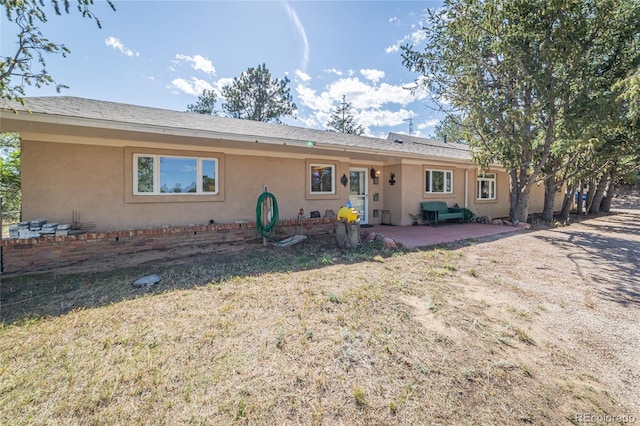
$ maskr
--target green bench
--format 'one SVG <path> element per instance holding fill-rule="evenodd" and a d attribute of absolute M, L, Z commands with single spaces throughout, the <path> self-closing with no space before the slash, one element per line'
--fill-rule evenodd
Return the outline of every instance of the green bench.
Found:
<path fill-rule="evenodd" d="M 448 207 L 445 201 L 427 201 L 421 203 L 421 207 L 423 220 L 427 220 L 430 226 L 433 223 L 438 224 L 440 220 L 458 219 L 462 222 L 464 219 L 464 209 L 457 207 Z"/>

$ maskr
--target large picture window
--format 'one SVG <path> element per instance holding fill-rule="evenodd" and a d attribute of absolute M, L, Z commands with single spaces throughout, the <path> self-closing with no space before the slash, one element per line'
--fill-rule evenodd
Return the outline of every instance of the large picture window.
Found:
<path fill-rule="evenodd" d="M 218 185 L 217 181 L 218 171 L 218 159 L 214 158 L 168 156 L 140 154 L 134 154 L 133 168 L 134 195 L 195 194 L 204 194 L 213 195 L 218 193 Z"/>
<path fill-rule="evenodd" d="M 452 193 L 453 184 L 452 183 L 453 172 L 449 170 L 425 170 L 425 192 L 430 193 Z"/>
<path fill-rule="evenodd" d="M 335 165 L 319 164 L 310 164 L 310 194 L 335 194 Z"/>
<path fill-rule="evenodd" d="M 482 173 L 478 175 L 477 182 L 477 199 L 482 200 L 492 200 L 496 199 L 496 175 L 493 173 Z"/>

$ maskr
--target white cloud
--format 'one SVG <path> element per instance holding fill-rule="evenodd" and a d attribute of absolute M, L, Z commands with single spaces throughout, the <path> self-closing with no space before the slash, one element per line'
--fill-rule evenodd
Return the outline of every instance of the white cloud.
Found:
<path fill-rule="evenodd" d="M 203 90 L 213 90 L 214 88 L 210 83 L 204 80 L 198 79 L 193 77 L 189 80 L 181 78 L 175 79 L 171 82 L 170 88 L 177 89 L 177 91 L 196 96 L 202 94 Z"/>
<path fill-rule="evenodd" d="M 372 81 L 376 83 L 381 79 L 385 77 L 385 72 L 380 70 L 370 69 L 361 69 L 360 72 L 366 79 Z"/>
<path fill-rule="evenodd" d="M 394 53 L 399 51 L 401 46 L 406 44 L 415 46 L 420 44 L 426 39 L 427 35 L 425 30 L 421 28 L 407 35 L 403 38 L 385 49 L 385 53 Z"/>
<path fill-rule="evenodd" d="M 439 119 L 431 118 L 433 119 L 428 119 L 425 121 L 417 124 L 417 128 L 421 130 L 422 130 L 435 127 L 440 121 Z"/>
<path fill-rule="evenodd" d="M 390 53 L 394 53 L 398 52 L 401 44 L 400 42 L 386 48 L 385 51 L 385 53 L 389 54 Z"/>
<path fill-rule="evenodd" d="M 293 8 L 289 4 L 285 2 L 284 5 L 289 17 L 295 28 L 298 36 L 302 44 L 302 63 L 301 68 L 306 71 L 310 56 L 310 49 L 309 44 L 304 27 L 298 16 Z"/>
<path fill-rule="evenodd" d="M 344 78 L 331 83 L 327 88 L 327 92 L 331 98 L 338 100 L 344 95 L 348 102 L 352 103 L 352 107 L 361 109 L 368 108 L 381 108 L 386 104 L 395 104 L 403 106 L 415 101 L 423 100 L 427 98 L 427 93 L 423 90 L 416 90 L 414 94 L 410 91 L 404 89 L 400 86 L 396 86 L 385 83 L 375 86 L 355 78 Z"/>
<path fill-rule="evenodd" d="M 295 74 L 301 81 L 306 82 L 310 81 L 311 79 L 311 77 L 306 73 L 298 69 L 296 69 L 295 72 Z"/>
<path fill-rule="evenodd" d="M 231 85 L 234 81 L 234 78 L 228 77 L 226 78 L 222 78 L 215 82 L 216 86 L 220 91 L 223 86 Z"/>
<path fill-rule="evenodd" d="M 405 108 L 413 102 L 428 99 L 428 93 L 423 88 L 419 88 L 414 91 L 405 90 L 400 86 L 396 86 L 385 83 L 374 85 L 370 82 L 356 77 L 341 78 L 328 84 L 320 93 L 304 84 L 299 84 L 295 89 L 301 106 L 311 111 L 306 117 L 299 119 L 308 127 L 325 127 L 331 114 L 340 102 L 344 94 L 347 102 L 351 104 L 353 114 L 356 121 L 364 127 L 366 135 L 373 135 L 371 128 L 382 126 L 395 126 L 400 125 L 413 113 Z"/>
<path fill-rule="evenodd" d="M 392 17 L 387 21 L 390 23 L 397 23 L 399 22 L 399 18 L 397 17 Z"/>
<path fill-rule="evenodd" d="M 301 104 L 309 108 L 315 112 L 313 113 L 326 113 L 332 110 L 334 106 L 332 97 L 329 92 L 324 92 L 318 96 L 315 90 L 301 84 L 296 87 L 296 91 L 300 100 Z"/>
<path fill-rule="evenodd" d="M 130 57 L 136 57 L 140 56 L 140 52 L 135 52 L 128 48 L 124 46 L 124 44 L 117 38 L 111 36 L 105 39 L 105 44 L 108 46 L 113 48 Z"/>
<path fill-rule="evenodd" d="M 201 71 L 212 76 L 216 75 L 216 70 L 214 66 L 210 60 L 200 55 L 196 55 L 192 57 L 187 55 L 177 54 L 175 59 L 191 63 L 191 66 L 194 70 Z"/>
<path fill-rule="evenodd" d="M 224 86 L 232 84 L 234 82 L 234 78 L 232 77 L 225 77 L 227 78 L 222 78 L 217 81 L 216 84 L 218 88 L 220 88 Z"/>
<path fill-rule="evenodd" d="M 427 38 L 427 34 L 425 30 L 421 28 L 421 29 L 418 30 L 411 33 L 410 38 L 410 43 L 415 45 L 418 44 L 422 43 Z"/>
<path fill-rule="evenodd" d="M 340 76 L 343 74 L 342 72 L 334 68 L 330 68 L 328 69 L 327 69 L 322 70 L 326 73 L 331 73 Z"/>
<path fill-rule="evenodd" d="M 410 116 L 411 112 L 405 109 L 401 109 L 396 111 L 373 109 L 369 109 L 360 112 L 357 116 L 358 122 L 367 127 L 372 126 L 395 126 L 403 124 L 404 120 Z"/>

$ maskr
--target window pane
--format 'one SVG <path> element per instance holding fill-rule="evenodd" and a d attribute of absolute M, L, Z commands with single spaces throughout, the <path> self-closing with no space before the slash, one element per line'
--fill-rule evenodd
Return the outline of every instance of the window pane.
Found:
<path fill-rule="evenodd" d="M 426 171 L 425 176 L 425 191 L 427 192 L 431 192 L 431 171 Z"/>
<path fill-rule="evenodd" d="M 444 172 L 440 171 L 432 171 L 432 192 L 444 192 Z"/>
<path fill-rule="evenodd" d="M 495 199 L 495 180 L 491 179 L 479 179 L 477 185 L 478 183 L 478 193 L 477 197 L 480 199 Z"/>
<path fill-rule="evenodd" d="M 216 192 L 216 160 L 202 160 L 202 192 Z"/>
<path fill-rule="evenodd" d="M 367 176 L 367 172 L 357 171 L 350 171 L 350 195 L 365 195 L 365 185 Z"/>
<path fill-rule="evenodd" d="M 446 172 L 445 177 L 446 175 L 445 186 L 445 192 L 449 193 L 452 192 L 452 186 L 451 188 L 452 182 L 452 173 L 450 172 Z"/>
<path fill-rule="evenodd" d="M 490 182 L 485 180 L 485 181 L 482 182 L 482 189 L 481 187 L 482 194 L 482 198 L 488 199 L 489 197 L 490 199 Z"/>
<path fill-rule="evenodd" d="M 160 193 L 195 193 L 197 188 L 196 181 L 196 158 L 184 158 L 160 157 Z"/>
<path fill-rule="evenodd" d="M 138 156 L 137 159 L 137 187 L 136 189 L 138 193 L 153 193 L 153 180 L 154 157 L 146 157 Z"/>
<path fill-rule="evenodd" d="M 311 177 L 311 192 L 333 192 L 333 168 L 330 166 L 312 166 L 311 169 L 312 174 Z"/>

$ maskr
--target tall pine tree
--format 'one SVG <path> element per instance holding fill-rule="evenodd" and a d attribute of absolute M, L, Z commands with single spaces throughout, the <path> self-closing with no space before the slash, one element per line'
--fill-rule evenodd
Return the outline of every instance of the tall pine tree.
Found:
<path fill-rule="evenodd" d="M 350 134 L 361 135 L 365 132 L 363 126 L 357 124 L 351 110 L 351 103 L 346 102 L 346 96 L 343 95 L 341 103 L 332 114 L 330 120 L 327 124 L 327 126 L 339 132 Z"/>
<path fill-rule="evenodd" d="M 251 67 L 229 85 L 222 88 L 222 95 L 226 101 L 221 110 L 230 117 L 258 121 L 280 123 L 280 117 L 294 117 L 297 107 L 294 102 L 288 86 L 290 81 L 286 76 L 282 79 L 273 79 L 269 71 L 264 63 L 256 68 Z"/>
<path fill-rule="evenodd" d="M 215 105 L 217 97 L 216 93 L 212 90 L 203 89 L 203 93 L 199 95 L 197 103 L 193 104 L 189 104 L 187 107 L 187 112 L 190 112 L 208 115 L 218 115 L 215 109 Z"/>

